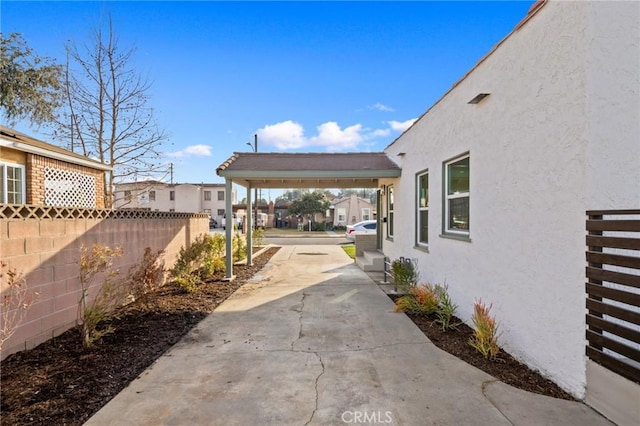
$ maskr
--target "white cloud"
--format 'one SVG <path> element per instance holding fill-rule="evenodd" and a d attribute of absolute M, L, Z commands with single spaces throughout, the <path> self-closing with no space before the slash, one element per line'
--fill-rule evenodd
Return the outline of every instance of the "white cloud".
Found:
<path fill-rule="evenodd" d="M 403 132 L 411 126 L 417 119 L 415 118 L 404 121 L 401 122 L 393 120 L 387 122 L 390 126 L 392 130 L 399 132 Z"/>
<path fill-rule="evenodd" d="M 388 112 L 392 112 L 396 110 L 395 109 L 389 106 L 383 104 L 379 102 L 377 102 L 373 105 L 371 105 L 366 108 L 370 109 L 374 109 L 380 111 Z"/>
<path fill-rule="evenodd" d="M 258 130 L 258 134 L 261 142 L 271 145 L 283 150 L 300 148 L 309 144 L 304 137 L 304 130 L 302 125 L 291 120 L 265 126 L 264 128 Z"/>
<path fill-rule="evenodd" d="M 360 123 L 343 128 L 334 120 L 316 126 L 317 134 L 313 136 L 306 136 L 304 128 L 300 123 L 290 120 L 268 125 L 257 130 L 260 143 L 267 146 L 272 146 L 280 150 L 294 150 L 315 147 L 323 147 L 328 151 L 338 151 L 356 150 L 367 142 L 378 138 L 387 137 L 394 131 L 405 131 L 416 119 L 411 119 L 404 122 L 392 121 L 385 122 L 390 127 L 379 129 L 364 128 Z"/>
<path fill-rule="evenodd" d="M 336 122 L 329 122 L 321 124 L 317 127 L 318 135 L 311 138 L 309 141 L 311 145 L 324 146 L 329 150 L 342 151 L 355 148 L 363 139 L 363 136 L 360 134 L 362 130 L 362 125 L 358 124 L 348 127 L 343 130 L 340 127 Z"/>
<path fill-rule="evenodd" d="M 207 157 L 212 155 L 212 147 L 208 145 L 199 144 L 195 145 L 189 146 L 179 151 L 166 154 L 170 157 L 180 158 L 194 156 L 203 157 Z"/>

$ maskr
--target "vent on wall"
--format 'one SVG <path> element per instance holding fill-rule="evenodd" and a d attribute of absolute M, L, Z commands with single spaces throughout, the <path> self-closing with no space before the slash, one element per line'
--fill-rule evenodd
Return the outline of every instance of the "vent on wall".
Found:
<path fill-rule="evenodd" d="M 481 102 L 483 100 L 491 94 L 488 93 L 479 93 L 479 94 L 469 101 L 468 104 L 477 104 Z"/>

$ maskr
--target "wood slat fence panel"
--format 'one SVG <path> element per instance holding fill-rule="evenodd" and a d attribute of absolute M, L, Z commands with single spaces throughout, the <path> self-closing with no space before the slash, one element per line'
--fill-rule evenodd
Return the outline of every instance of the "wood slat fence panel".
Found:
<path fill-rule="evenodd" d="M 586 242 L 587 248 L 585 256 L 588 264 L 586 268 L 586 322 L 587 326 L 586 335 L 587 343 L 586 354 L 589 359 L 630 380 L 640 384 L 640 210 L 599 210 L 587 212 L 586 228 L 587 232 Z"/>

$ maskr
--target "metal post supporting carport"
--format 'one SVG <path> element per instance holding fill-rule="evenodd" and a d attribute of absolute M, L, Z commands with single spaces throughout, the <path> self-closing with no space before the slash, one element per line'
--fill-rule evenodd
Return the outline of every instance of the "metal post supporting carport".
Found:
<path fill-rule="evenodd" d="M 226 273 L 225 279 L 230 281 L 234 279 L 233 270 L 233 254 L 232 243 L 234 223 L 233 219 L 232 188 L 232 180 L 227 178 L 225 181 L 225 237 L 226 235 L 225 248 L 226 255 L 225 259 Z"/>
<path fill-rule="evenodd" d="M 246 246 L 247 250 L 246 259 L 247 265 L 252 265 L 252 251 L 253 249 L 252 244 L 253 226 L 252 209 L 251 184 L 247 188 L 247 216 L 246 227 L 247 225 L 246 234 Z M 257 223 L 257 216 L 255 219 Z M 257 203 L 257 199 L 255 202 Z"/>

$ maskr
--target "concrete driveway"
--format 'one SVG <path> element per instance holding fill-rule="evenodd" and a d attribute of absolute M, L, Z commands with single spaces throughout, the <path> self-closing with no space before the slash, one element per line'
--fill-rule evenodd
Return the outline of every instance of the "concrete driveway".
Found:
<path fill-rule="evenodd" d="M 494 378 L 435 347 L 404 314 L 393 313 L 393 304 L 374 282 L 336 245 L 284 246 L 253 281 L 245 285 L 92 418 L 87 425 L 334 425 L 357 424 L 430 425 L 604 425 L 610 423 L 582 403 L 557 400 L 520 391 L 498 382 Z"/>

